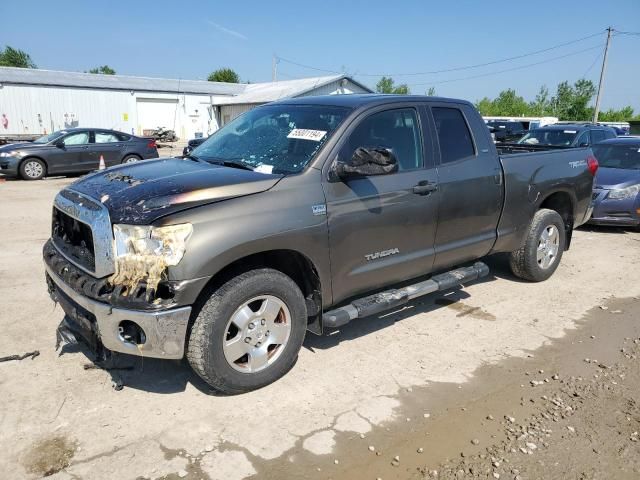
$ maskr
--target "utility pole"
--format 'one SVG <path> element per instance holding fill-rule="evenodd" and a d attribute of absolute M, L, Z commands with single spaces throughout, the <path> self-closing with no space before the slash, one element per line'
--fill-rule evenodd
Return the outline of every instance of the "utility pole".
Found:
<path fill-rule="evenodd" d="M 277 81 L 277 69 L 278 59 L 275 53 L 274 53 L 272 57 L 272 81 L 275 82 Z"/>
<path fill-rule="evenodd" d="M 603 89 L 604 80 L 607 61 L 608 50 L 610 45 L 611 36 L 613 29 L 612 27 L 607 27 L 607 40 L 605 48 L 602 66 L 598 87 L 595 107 L 594 112 L 593 122 L 597 124 L 600 106 L 601 96 Z"/>

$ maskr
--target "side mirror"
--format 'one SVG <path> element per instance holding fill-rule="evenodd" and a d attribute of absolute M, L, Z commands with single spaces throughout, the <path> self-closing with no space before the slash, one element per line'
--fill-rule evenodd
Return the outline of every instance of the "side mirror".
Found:
<path fill-rule="evenodd" d="M 64 140 L 59 139 L 61 140 L 56 140 L 53 144 L 55 147 L 60 148 L 64 148 L 65 146 Z"/>
<path fill-rule="evenodd" d="M 335 173 L 339 178 L 344 179 L 356 176 L 366 176 L 390 174 L 398 171 L 398 164 L 397 159 L 393 152 L 389 149 L 384 147 L 358 147 L 355 151 L 349 163 L 341 161 L 337 161 L 334 166 Z"/>
<path fill-rule="evenodd" d="M 582 147 L 588 147 L 589 145 L 589 143 L 587 142 L 582 142 L 577 146 Z"/>

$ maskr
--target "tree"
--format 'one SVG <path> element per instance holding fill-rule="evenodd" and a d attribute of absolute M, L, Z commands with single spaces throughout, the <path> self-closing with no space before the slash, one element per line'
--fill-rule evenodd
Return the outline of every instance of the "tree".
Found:
<path fill-rule="evenodd" d="M 27 68 L 37 68 L 36 64 L 32 60 L 29 54 L 21 50 L 12 48 L 12 47 L 7 45 L 4 50 L 0 51 L 0 66 L 10 67 Z"/>
<path fill-rule="evenodd" d="M 634 119 L 634 110 L 631 106 L 627 106 L 618 110 L 610 109 L 599 113 L 599 121 L 628 121 Z"/>
<path fill-rule="evenodd" d="M 593 108 L 587 106 L 596 92 L 596 88 L 591 80 L 580 79 L 571 86 L 566 80 L 558 85 L 556 94 L 551 101 L 555 115 L 561 120 L 569 120 L 586 121 L 591 120 L 593 112 Z"/>
<path fill-rule="evenodd" d="M 94 74 L 115 75 L 116 71 L 112 68 L 107 65 L 104 65 L 99 67 L 93 68 L 88 71 L 88 73 Z"/>
<path fill-rule="evenodd" d="M 428 96 L 435 96 L 436 94 L 436 92 L 435 87 L 431 86 L 433 87 L 429 87 L 429 89 L 424 93 Z"/>
<path fill-rule="evenodd" d="M 221 68 L 209 74 L 207 80 L 213 82 L 239 83 L 240 81 L 238 74 L 233 70 L 229 68 Z"/>
<path fill-rule="evenodd" d="M 549 91 L 546 86 L 542 86 L 539 91 L 535 98 L 535 100 L 529 103 L 529 116 L 549 116 L 553 113 L 551 100 L 549 96 Z"/>
<path fill-rule="evenodd" d="M 492 101 L 493 107 L 496 111 L 503 112 L 501 115 L 512 116 L 522 116 L 526 114 L 528 110 L 528 106 L 523 97 L 517 95 L 514 89 L 508 89 L 499 93 L 498 97 Z"/>
<path fill-rule="evenodd" d="M 391 94 L 409 94 L 410 90 L 406 84 L 401 84 L 397 86 L 394 85 L 394 81 L 392 78 L 383 76 L 376 85 L 376 90 L 378 93 Z"/>

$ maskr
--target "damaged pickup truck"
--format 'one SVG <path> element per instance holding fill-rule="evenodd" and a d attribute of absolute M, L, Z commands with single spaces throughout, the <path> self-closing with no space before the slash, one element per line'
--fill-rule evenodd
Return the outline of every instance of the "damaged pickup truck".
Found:
<path fill-rule="evenodd" d="M 253 109 L 225 126 L 184 158 L 159 159 L 115 167 L 86 176 L 59 192 L 54 202 L 52 234 L 43 251 L 49 292 L 67 313 L 61 327 L 102 354 L 114 352 L 168 359 L 187 358 L 193 369 L 213 388 L 231 394 L 257 389 L 280 378 L 293 367 L 307 330 L 316 334 L 403 304 L 423 295 L 487 276 L 488 266 L 476 260 L 499 251 L 508 254 L 514 275 L 530 281 L 542 281 L 553 275 L 570 243 L 573 228 L 589 220 L 593 178 L 598 165 L 589 147 L 499 155 L 481 116 L 469 102 L 433 97 L 373 95 L 337 95 L 280 101 Z"/>

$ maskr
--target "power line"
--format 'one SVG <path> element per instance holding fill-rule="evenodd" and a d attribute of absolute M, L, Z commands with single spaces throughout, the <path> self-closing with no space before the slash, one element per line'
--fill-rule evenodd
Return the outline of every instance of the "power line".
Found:
<path fill-rule="evenodd" d="M 502 70 L 476 75 L 445 80 L 433 82 L 428 82 L 408 84 L 408 86 L 431 86 L 478 78 L 524 69 L 557 60 L 580 54 L 585 52 L 603 48 L 603 45 L 598 45 L 592 47 L 573 52 L 541 61 L 520 66 Z"/>
<path fill-rule="evenodd" d="M 358 73 L 353 75 L 360 76 L 369 76 L 373 77 L 388 76 L 412 76 L 427 75 L 472 69 L 511 61 L 546 52 L 586 40 L 602 35 L 605 32 L 599 32 L 594 34 L 559 44 L 543 49 L 497 60 L 471 65 L 455 67 L 438 70 L 421 72 L 401 73 Z M 282 57 L 278 57 L 279 60 L 296 66 L 326 73 L 341 74 L 345 72 L 335 70 L 322 68 L 304 64 L 288 59 Z"/>

